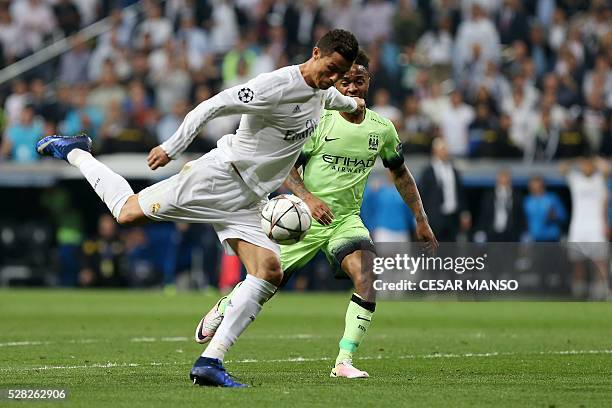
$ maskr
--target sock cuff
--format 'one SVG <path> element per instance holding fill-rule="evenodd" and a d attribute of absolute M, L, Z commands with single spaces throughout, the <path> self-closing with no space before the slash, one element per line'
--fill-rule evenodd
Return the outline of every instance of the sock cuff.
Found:
<path fill-rule="evenodd" d="M 376 304 L 375 302 L 369 302 L 364 300 L 359 296 L 355 293 L 354 292 L 351 298 L 351 301 L 355 303 L 359 306 L 373 313 L 375 312 Z"/>
<path fill-rule="evenodd" d="M 263 279 L 261 279 L 249 274 L 247 274 L 243 284 L 256 288 L 263 291 L 265 293 L 270 296 L 274 294 L 277 289 L 277 286 Z"/>
<path fill-rule="evenodd" d="M 346 339 L 344 337 L 340 340 L 339 345 L 340 350 L 345 350 L 351 353 L 354 353 L 357 349 L 359 344 L 356 342 Z"/>

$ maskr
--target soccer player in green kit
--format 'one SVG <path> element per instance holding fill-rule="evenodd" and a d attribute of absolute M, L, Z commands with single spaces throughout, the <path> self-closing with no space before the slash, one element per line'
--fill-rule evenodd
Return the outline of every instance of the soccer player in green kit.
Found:
<path fill-rule="evenodd" d="M 369 234 L 360 217 L 360 209 L 367 180 L 378 155 L 391 173 L 394 183 L 400 194 L 415 216 L 417 239 L 425 242 L 428 249 L 433 250 L 439 245 L 428 223 L 416 184 L 405 164 L 398 135 L 392 123 L 371 110 L 367 109 L 356 114 L 324 110 L 319 124 L 310 140 L 304 145 L 302 154 L 284 184 L 308 205 L 315 221 L 306 237 L 298 243 L 281 247 L 281 261 L 284 273 L 282 287 L 294 271 L 304 266 L 322 249 L 331 265 L 350 276 L 355 288 L 346 312 L 344 333 L 339 344 L 339 353 L 330 377 L 360 378 L 369 376 L 367 372 L 357 369 L 352 364 L 352 357 L 369 328 L 376 304 L 375 299 L 373 264 L 375 249 Z M 365 98 L 370 82 L 368 68 L 369 58 L 362 50 L 350 70 L 334 85 L 343 95 Z M 219 300 L 196 327 L 195 340 L 199 343 L 209 342 L 223 318 L 225 308 L 231 297 L 231 293 Z M 303 180 L 296 169 L 303 165 L 305 170 Z"/>

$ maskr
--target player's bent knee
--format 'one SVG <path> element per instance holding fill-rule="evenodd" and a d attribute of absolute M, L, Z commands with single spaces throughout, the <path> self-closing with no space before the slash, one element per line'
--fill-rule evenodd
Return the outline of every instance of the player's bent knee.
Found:
<path fill-rule="evenodd" d="M 258 277 L 265 280 L 278 286 L 281 282 L 283 277 L 283 273 L 279 259 L 275 257 L 267 257 L 262 260 L 258 266 Z"/>
<path fill-rule="evenodd" d="M 137 195 L 131 195 L 121 209 L 119 216 L 117 217 L 117 221 L 120 225 L 127 226 L 141 225 L 147 221 L 147 219 L 145 215 L 141 209 L 139 204 Z"/>

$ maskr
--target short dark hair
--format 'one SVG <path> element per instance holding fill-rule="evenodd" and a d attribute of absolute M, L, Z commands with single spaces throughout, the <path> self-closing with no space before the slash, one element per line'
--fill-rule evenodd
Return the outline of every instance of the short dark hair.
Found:
<path fill-rule="evenodd" d="M 369 68 L 369 62 L 370 60 L 368 56 L 363 49 L 359 49 L 357 56 L 354 62 L 354 64 L 363 66 L 367 71 Z"/>
<path fill-rule="evenodd" d="M 359 47 L 358 43 L 354 35 L 348 31 L 340 29 L 333 29 L 325 34 L 317 43 L 316 45 L 320 50 L 322 55 L 326 56 L 334 52 L 338 52 L 343 58 L 352 63 L 356 58 L 358 53 Z"/>

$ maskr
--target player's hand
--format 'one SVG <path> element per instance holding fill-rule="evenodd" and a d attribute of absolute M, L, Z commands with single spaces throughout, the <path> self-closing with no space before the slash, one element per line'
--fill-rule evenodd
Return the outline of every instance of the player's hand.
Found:
<path fill-rule="evenodd" d="M 169 163 L 171 159 L 169 157 L 165 151 L 160 147 L 162 146 L 157 146 L 150 151 L 147 160 L 148 166 L 153 170 L 158 169 L 156 168 L 162 167 Z"/>
<path fill-rule="evenodd" d="M 359 97 L 353 97 L 353 98 L 357 103 L 357 108 L 355 112 L 359 112 L 360 113 L 364 111 L 366 107 L 364 99 L 363 99 Z"/>
<path fill-rule="evenodd" d="M 430 226 L 427 221 L 421 221 L 416 223 L 416 229 L 415 233 L 418 240 L 425 243 L 425 250 L 430 253 L 434 253 L 439 245 L 439 244 Z"/>
<path fill-rule="evenodd" d="M 320 223 L 324 225 L 330 225 L 334 217 L 333 213 L 326 203 L 312 194 L 304 198 L 304 201 L 310 210 L 313 218 Z"/>

